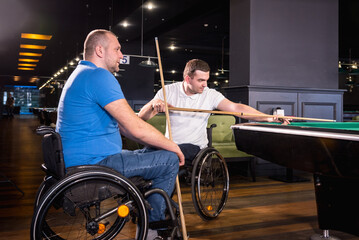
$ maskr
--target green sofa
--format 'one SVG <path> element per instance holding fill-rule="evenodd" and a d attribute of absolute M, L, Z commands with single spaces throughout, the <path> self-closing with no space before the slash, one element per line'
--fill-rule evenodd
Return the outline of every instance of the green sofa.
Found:
<path fill-rule="evenodd" d="M 209 135 L 212 135 L 211 145 L 220 152 L 221 155 L 225 158 L 226 162 L 248 161 L 248 167 L 253 181 L 257 180 L 256 179 L 255 172 L 255 157 L 244 152 L 237 150 L 235 143 L 233 134 L 230 128 L 231 125 L 235 124 L 235 117 L 230 115 L 211 115 L 208 121 L 208 128 L 209 130 L 211 125 L 215 124 L 216 126 L 209 131 Z M 149 123 L 161 132 L 165 134 L 166 126 L 166 118 L 164 114 L 159 114 L 147 121 Z M 212 134 L 210 133 L 212 130 Z"/>
<path fill-rule="evenodd" d="M 158 130 L 164 134 L 165 134 L 166 130 L 166 118 L 165 114 L 157 114 L 156 116 L 146 121 L 153 126 Z"/>
<path fill-rule="evenodd" d="M 226 162 L 231 162 L 248 161 L 248 169 L 251 175 L 253 181 L 256 181 L 255 169 L 256 163 L 256 159 L 254 156 L 238 150 L 236 146 L 233 133 L 229 126 L 236 124 L 235 117 L 230 115 L 211 115 L 208 121 L 208 127 L 215 123 L 216 127 L 212 128 L 212 146 L 219 151 L 221 155 L 225 158 Z"/>

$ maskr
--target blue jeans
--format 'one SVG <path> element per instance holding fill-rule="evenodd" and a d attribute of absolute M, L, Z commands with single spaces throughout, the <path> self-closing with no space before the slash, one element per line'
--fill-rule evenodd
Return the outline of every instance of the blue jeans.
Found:
<path fill-rule="evenodd" d="M 152 180 L 153 183 L 152 188 L 159 188 L 164 190 L 170 197 L 173 191 L 179 167 L 179 160 L 177 155 L 172 152 L 164 150 L 157 150 L 146 148 L 133 151 L 123 150 L 121 153 L 109 156 L 98 163 L 98 165 L 103 165 L 112 168 L 128 178 L 135 176 L 141 176 L 147 180 Z M 165 212 L 166 206 L 165 201 L 161 195 L 155 193 L 149 196 L 147 199 L 153 209 L 149 211 L 149 221 L 151 222 L 165 219 Z"/>

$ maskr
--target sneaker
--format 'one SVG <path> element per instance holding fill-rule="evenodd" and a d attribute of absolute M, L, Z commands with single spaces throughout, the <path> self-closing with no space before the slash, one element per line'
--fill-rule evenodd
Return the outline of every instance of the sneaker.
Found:
<path fill-rule="evenodd" d="M 154 230 L 149 228 L 147 233 L 147 237 L 146 240 L 156 240 L 154 239 L 158 240 L 162 240 L 162 237 L 159 236 L 157 230 Z"/>
<path fill-rule="evenodd" d="M 149 228 L 147 234 L 146 240 L 153 240 L 155 239 L 158 240 L 156 239 L 160 240 L 162 239 L 158 234 L 157 230 L 153 230 Z M 138 226 L 136 229 L 136 237 L 134 238 L 138 239 Z M 160 237 L 160 239 L 157 238 Z"/>

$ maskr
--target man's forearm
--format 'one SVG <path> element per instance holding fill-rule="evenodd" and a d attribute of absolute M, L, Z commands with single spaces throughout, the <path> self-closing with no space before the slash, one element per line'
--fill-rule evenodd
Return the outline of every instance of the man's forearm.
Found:
<path fill-rule="evenodd" d="M 139 116 L 142 120 L 146 121 L 150 119 L 155 115 L 152 107 L 152 103 L 151 102 L 153 101 L 151 101 L 148 103 L 144 106 L 143 106 L 138 114 L 138 118 Z"/>

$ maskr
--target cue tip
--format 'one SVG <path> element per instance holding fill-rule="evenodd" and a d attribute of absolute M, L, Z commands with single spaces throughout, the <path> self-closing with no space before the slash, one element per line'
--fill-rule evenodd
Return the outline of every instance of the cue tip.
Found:
<path fill-rule="evenodd" d="M 158 37 L 155 37 L 156 42 L 158 39 Z"/>

